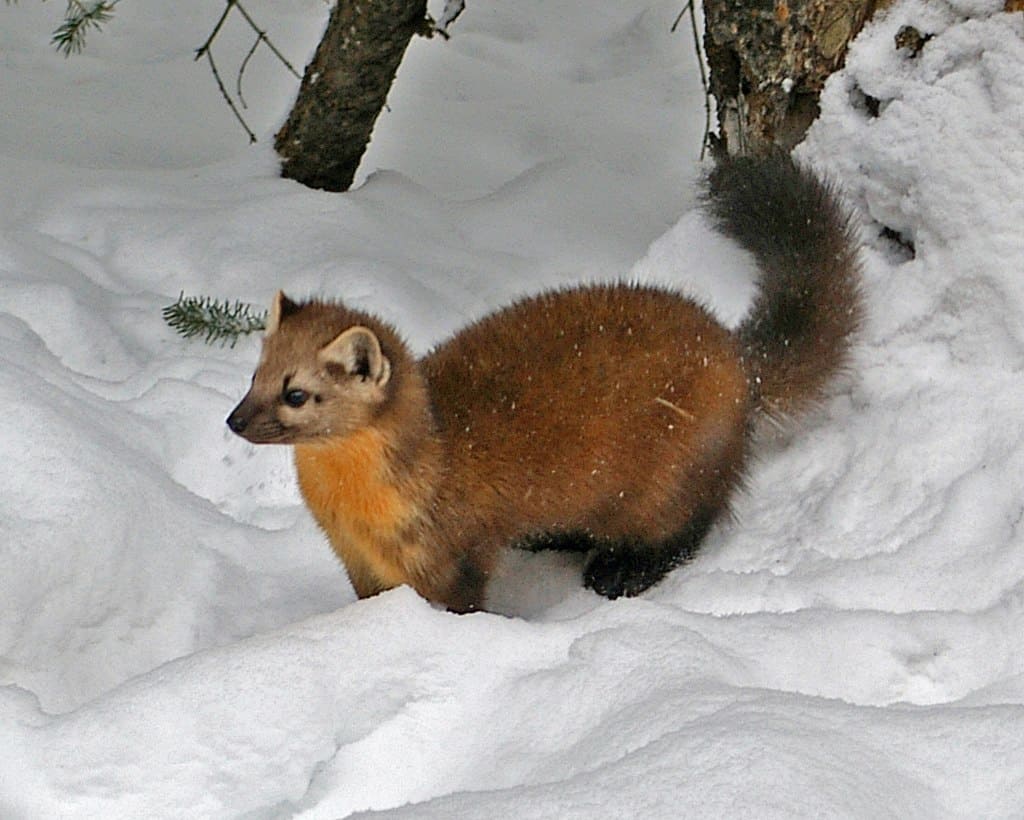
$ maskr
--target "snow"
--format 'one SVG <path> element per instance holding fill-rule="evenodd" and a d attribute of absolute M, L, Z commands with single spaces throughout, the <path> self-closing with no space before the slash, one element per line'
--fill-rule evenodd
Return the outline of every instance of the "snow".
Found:
<path fill-rule="evenodd" d="M 327 195 L 275 178 L 271 136 L 290 105 L 295 81 L 262 49 L 245 75 L 246 115 L 262 141 L 251 149 L 194 52 L 220 11 L 199 0 L 165 6 L 126 2 L 81 56 L 65 61 L 46 44 L 59 9 L 27 1 L 2 11 L 0 100 L 0 465 L 0 817 L 768 818 L 785 817 L 1024 817 L 1024 334 L 1024 84 L 1024 14 L 1003 14 L 995 0 L 901 0 L 865 30 L 822 98 L 822 116 L 796 154 L 841 184 L 862 221 L 868 322 L 852 368 L 823 407 L 794 427 L 764 434 L 734 521 L 716 527 L 699 557 L 638 599 L 606 601 L 582 589 L 575 557 L 511 554 L 490 598 L 494 612 L 459 617 L 431 607 L 406 588 L 359 602 L 299 499 L 286 449 L 253 447 L 228 433 L 222 421 L 248 385 L 259 342 L 214 349 L 179 340 L 158 318 L 181 291 L 266 304 L 275 291 L 336 296 L 388 317 L 420 352 L 462 324 L 529 291 L 573 281 L 631 278 L 685 288 L 735 323 L 750 296 L 751 263 L 693 212 L 704 104 L 688 37 L 668 33 L 679 4 L 470 4 L 444 40 L 414 42 L 353 192 Z M 296 66 L 309 57 L 328 12 L 321 0 L 282 4 L 246 4 Z M 226 74 L 248 50 L 252 32 L 232 20 L 215 49 Z M 908 23 L 933 36 L 915 58 L 894 49 L 894 33 Z"/>

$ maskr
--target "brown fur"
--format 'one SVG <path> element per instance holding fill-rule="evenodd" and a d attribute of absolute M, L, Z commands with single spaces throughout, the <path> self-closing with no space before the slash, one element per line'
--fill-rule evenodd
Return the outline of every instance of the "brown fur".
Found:
<path fill-rule="evenodd" d="M 527 298 L 466 328 L 417 362 L 393 329 L 374 317 L 319 300 L 298 306 L 279 293 L 272 308 L 263 353 L 249 393 L 228 419 L 232 429 L 256 443 L 293 443 L 300 487 L 307 504 L 344 563 L 360 598 L 407 582 L 427 598 L 461 612 L 482 607 L 487 579 L 502 549 L 517 544 L 593 550 L 584 574 L 587 585 L 610 597 L 639 593 L 693 553 L 741 479 L 751 419 L 758 409 L 789 413 L 818 397 L 827 379 L 840 367 L 859 316 L 856 258 L 849 225 L 830 190 L 782 156 L 724 167 L 712 179 L 709 209 L 725 231 L 754 251 L 764 271 L 759 300 L 737 334 L 724 329 L 703 307 L 667 289 L 622 285 L 578 287 Z M 750 208 L 766 209 L 760 224 L 745 215 Z M 774 214 L 782 204 L 797 211 L 783 219 Z"/>

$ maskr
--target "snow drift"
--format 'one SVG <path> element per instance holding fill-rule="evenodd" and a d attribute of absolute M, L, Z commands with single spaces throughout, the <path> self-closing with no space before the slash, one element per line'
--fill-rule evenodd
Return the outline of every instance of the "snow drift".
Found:
<path fill-rule="evenodd" d="M 691 213 L 703 104 L 687 44 L 667 31 L 678 10 L 671 2 L 577 10 L 555 4 L 472 6 L 457 23 L 450 44 L 414 43 L 374 140 L 358 191 L 328 196 L 275 178 L 268 145 L 248 150 L 192 53 L 213 22 L 208 4 L 192 0 L 161 11 L 130 4 L 70 63 L 47 51 L 50 5 L 23 4 L 3 10 L 0 145 L 0 557 L 0 815 L 7 817 L 679 817 L 1019 817 L 1024 810 L 1024 383 L 1024 142 L 1024 15 L 1000 13 L 1001 2 L 903 0 L 866 28 L 823 96 L 821 117 L 797 155 L 841 184 L 862 221 L 869 320 L 852 371 L 825 406 L 794 429 L 765 437 L 734 522 L 717 527 L 699 558 L 638 599 L 609 602 L 581 589 L 573 557 L 511 555 L 491 600 L 497 614 L 448 615 L 403 588 L 359 603 L 299 501 L 286 450 L 252 448 L 228 434 L 222 420 L 245 388 L 258 345 L 208 349 L 176 339 L 159 321 L 159 310 L 182 290 L 266 303 L 276 288 L 341 297 L 393 320 L 421 352 L 457 326 L 526 292 L 575 280 L 628 277 L 686 288 L 735 322 L 749 296 L 749 264 Z M 251 8 L 299 62 L 323 23 L 323 3 L 308 0 L 283 11 L 255 2 Z M 252 64 L 252 121 L 269 136 L 293 93 L 270 60 Z M 915 58 L 892 43 L 905 23 L 933 36 Z M 244 33 L 227 31 L 224 46 L 246 53 Z"/>

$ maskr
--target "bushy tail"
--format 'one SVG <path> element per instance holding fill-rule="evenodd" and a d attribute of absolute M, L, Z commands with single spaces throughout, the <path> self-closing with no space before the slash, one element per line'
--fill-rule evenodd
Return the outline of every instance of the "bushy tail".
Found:
<path fill-rule="evenodd" d="M 721 232 L 735 239 L 755 256 L 760 269 L 759 289 L 751 310 L 737 330 L 743 345 L 746 365 L 758 407 L 773 416 L 794 414 L 819 399 L 828 380 L 844 367 L 852 337 L 860 325 L 862 308 L 859 290 L 860 274 L 854 228 L 833 187 L 796 165 L 788 154 L 776 153 L 764 158 L 726 158 L 709 176 L 706 206 Z"/>

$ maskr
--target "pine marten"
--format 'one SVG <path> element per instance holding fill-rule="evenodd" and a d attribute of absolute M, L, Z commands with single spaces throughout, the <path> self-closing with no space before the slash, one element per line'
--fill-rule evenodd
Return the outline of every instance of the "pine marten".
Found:
<path fill-rule="evenodd" d="M 753 253 L 760 269 L 758 294 L 748 315 L 734 332 L 723 327 L 704 307 L 670 289 L 628 284 L 587 285 L 549 292 L 521 300 L 466 327 L 418 361 L 392 326 L 369 314 L 326 300 L 297 303 L 278 292 L 270 309 L 261 356 L 248 393 L 226 421 L 232 430 L 254 443 L 292 444 L 301 494 L 345 566 L 359 598 L 406 583 L 430 600 L 462 613 L 484 606 L 487 581 L 502 548 L 523 544 L 590 551 L 583 575 L 586 586 L 609 598 L 637 595 L 693 555 L 741 480 L 754 418 L 789 416 L 821 398 L 826 382 L 843 367 L 862 313 L 855 232 L 832 188 L 782 154 L 762 159 L 725 159 L 709 176 L 703 205 L 720 230 Z"/>

